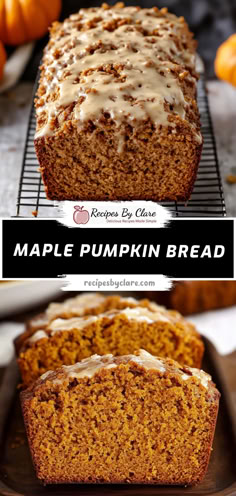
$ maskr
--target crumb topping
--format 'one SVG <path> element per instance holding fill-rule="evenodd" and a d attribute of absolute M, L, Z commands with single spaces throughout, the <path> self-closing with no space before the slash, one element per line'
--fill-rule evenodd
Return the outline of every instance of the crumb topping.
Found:
<path fill-rule="evenodd" d="M 123 150 L 124 138 L 121 128 L 122 122 L 126 121 L 134 126 L 141 121 L 150 119 L 156 128 L 167 126 L 174 131 L 176 116 L 184 120 L 193 103 L 184 94 L 182 80 L 193 86 L 196 80 L 195 68 L 195 58 L 193 44 L 189 43 L 189 33 L 183 29 L 184 20 L 155 7 L 148 9 L 118 5 L 113 7 L 103 7 L 97 8 L 81 9 L 78 14 L 74 14 L 62 24 L 57 24 L 52 30 L 52 37 L 45 51 L 41 82 L 36 107 L 38 122 L 36 138 L 53 135 L 68 118 L 77 122 L 79 128 L 83 128 L 84 124 L 92 121 L 95 125 L 107 119 L 116 123 L 119 139 L 118 151 Z M 190 123 L 196 140 L 200 143 L 202 138 L 194 122 Z"/>

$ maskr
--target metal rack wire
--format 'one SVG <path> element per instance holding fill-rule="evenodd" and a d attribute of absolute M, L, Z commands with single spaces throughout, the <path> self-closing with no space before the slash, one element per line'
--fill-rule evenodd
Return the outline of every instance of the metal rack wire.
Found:
<path fill-rule="evenodd" d="M 225 217 L 226 211 L 217 155 L 214 135 L 205 86 L 204 74 L 202 74 L 198 83 L 198 103 L 201 115 L 202 131 L 204 139 L 204 143 L 202 155 L 197 177 L 191 197 L 187 204 L 180 202 L 161 202 L 163 206 L 167 207 L 172 211 L 172 215 L 176 217 Z M 57 210 L 52 208 L 54 206 L 54 202 L 47 199 L 44 190 L 40 174 L 38 170 L 39 166 L 35 153 L 33 144 L 36 124 L 33 104 L 32 107 L 29 120 L 27 133 L 18 193 L 16 217 L 21 217 L 37 216 L 46 217 L 54 217 L 58 216 Z"/>

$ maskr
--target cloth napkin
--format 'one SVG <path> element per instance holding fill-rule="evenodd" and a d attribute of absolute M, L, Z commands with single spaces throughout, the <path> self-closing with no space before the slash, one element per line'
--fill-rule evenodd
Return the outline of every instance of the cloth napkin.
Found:
<path fill-rule="evenodd" d="M 234 306 L 229 308 L 207 312 L 191 316 L 188 317 L 188 320 L 192 322 L 196 325 L 197 330 L 204 336 L 208 338 L 214 345 L 218 352 L 223 355 L 229 354 L 233 352 L 236 348 L 236 306 Z"/>

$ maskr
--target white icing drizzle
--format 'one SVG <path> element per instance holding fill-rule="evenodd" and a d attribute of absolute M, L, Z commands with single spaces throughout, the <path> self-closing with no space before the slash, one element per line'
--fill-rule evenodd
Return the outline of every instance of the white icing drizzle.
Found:
<path fill-rule="evenodd" d="M 133 320 L 139 322 L 145 321 L 150 324 L 159 321 L 166 322 L 170 321 L 167 316 L 162 313 L 161 311 L 157 312 L 150 312 L 147 308 L 143 307 L 136 307 L 134 308 L 126 308 L 122 310 L 110 310 L 104 313 L 95 316 L 83 317 L 74 317 L 70 319 L 57 319 L 52 322 L 49 326 L 49 330 L 51 331 L 51 335 L 58 331 L 76 329 L 80 330 L 86 327 L 92 323 L 105 318 L 112 319 L 120 315 L 125 315 L 129 320 Z"/>
<path fill-rule="evenodd" d="M 39 340 L 44 338 L 48 338 L 48 336 L 45 331 L 41 330 L 39 330 L 33 334 L 27 341 L 28 343 L 33 344 Z"/>
<path fill-rule="evenodd" d="M 41 315 L 34 318 L 30 321 L 30 326 L 32 329 L 35 328 L 39 329 L 37 328 L 43 327 L 48 324 L 49 321 L 45 312 L 45 315 Z"/>
<path fill-rule="evenodd" d="M 101 318 L 103 314 L 99 315 L 101 316 L 78 317 L 74 317 L 70 319 L 65 320 L 60 318 L 55 320 L 50 324 L 48 328 L 50 331 L 51 336 L 52 336 L 57 332 L 59 331 L 70 330 L 74 329 L 81 330 Z"/>
<path fill-rule="evenodd" d="M 52 379 L 52 383 L 57 384 L 62 384 L 65 377 L 80 379 L 87 377 L 92 378 L 100 369 L 109 369 L 118 367 L 120 364 L 132 362 L 136 363 L 147 370 L 156 370 L 164 374 L 168 369 L 168 362 L 166 368 L 166 360 L 154 356 L 141 348 L 138 355 L 134 355 L 132 354 L 119 357 L 115 357 L 111 354 L 109 354 L 102 356 L 96 354 L 82 360 L 74 365 L 62 366 L 64 377 L 56 378 Z M 180 368 L 176 368 L 170 369 L 170 373 L 174 372 L 179 375 L 182 380 L 189 380 L 193 377 L 197 378 L 203 387 L 207 390 L 212 377 L 203 371 L 195 368 L 185 367 L 185 372 Z M 50 374 L 54 373 L 50 371 L 40 377 L 41 379 L 50 378 Z"/>
<path fill-rule="evenodd" d="M 131 354 L 116 358 L 112 354 L 109 354 L 102 356 L 95 354 L 88 358 L 82 360 L 82 361 L 70 366 L 61 366 L 68 377 L 77 378 L 92 377 L 101 369 L 106 369 L 115 368 L 121 363 L 127 363 L 132 361 L 149 370 L 154 369 L 164 373 L 166 369 L 162 360 L 155 357 L 148 353 L 144 350 L 140 350 L 138 356 Z M 114 357 L 116 361 L 114 363 Z"/>
<path fill-rule="evenodd" d="M 51 303 L 47 309 L 46 312 L 49 321 L 55 318 L 61 314 L 67 312 L 74 313 L 79 316 L 84 314 L 84 310 L 98 306 L 104 302 L 106 298 L 102 294 L 96 293 L 84 293 L 72 298 L 68 299 L 62 303 Z"/>
<path fill-rule="evenodd" d="M 158 307 L 156 304 L 156 308 L 153 307 L 153 311 L 150 311 L 148 308 L 144 307 L 127 308 L 118 312 L 125 315 L 129 320 L 144 321 L 151 323 L 158 321 L 166 322 L 170 322 L 170 320 L 167 315 L 167 312 L 162 309 L 162 307 Z"/>
<path fill-rule="evenodd" d="M 138 303 L 138 300 L 132 297 L 120 297 L 120 301 L 122 302 L 126 302 L 131 303 L 137 305 L 138 305 L 139 301 Z"/>
<path fill-rule="evenodd" d="M 70 298 L 61 303 L 51 303 L 46 310 L 44 316 L 40 315 L 39 318 L 34 318 L 31 322 L 31 328 L 38 328 L 46 325 L 63 314 L 69 313 L 74 315 L 83 316 L 85 312 L 85 310 L 97 307 L 104 302 L 106 298 L 102 294 L 96 293 L 84 293 L 71 298 Z"/>
<path fill-rule="evenodd" d="M 85 359 L 78 363 L 74 365 L 68 366 L 63 366 L 63 369 L 68 377 L 76 378 L 93 377 L 101 368 L 105 369 L 116 368 L 117 366 L 113 361 L 113 355 L 111 354 L 102 356 L 98 355 L 93 355 L 87 359 Z"/>
<path fill-rule="evenodd" d="M 157 370 L 163 374 L 166 370 L 165 365 L 165 361 L 152 355 L 146 351 L 142 349 L 139 350 L 139 354 L 138 356 L 134 355 L 127 355 L 128 361 L 131 361 L 136 363 L 148 370 Z"/>
<path fill-rule="evenodd" d="M 50 331 L 50 335 L 53 336 L 55 333 L 75 329 L 79 331 L 85 328 L 91 324 L 95 322 L 104 318 L 112 319 L 120 315 L 125 315 L 127 319 L 139 322 L 146 322 L 149 324 L 156 322 L 170 322 L 170 318 L 168 318 L 168 314 L 163 308 L 156 305 L 156 311 L 151 311 L 145 307 L 126 308 L 122 310 L 110 310 L 104 313 L 98 315 L 90 316 L 78 317 L 74 317 L 67 319 L 58 318 L 54 320 L 48 325 L 47 330 Z M 30 337 L 27 341 L 29 343 L 33 343 L 40 339 L 43 337 L 48 337 L 45 331 L 39 330 Z M 124 301 L 128 301 L 125 298 Z"/>
<path fill-rule="evenodd" d="M 98 307 L 100 305 L 105 302 L 108 297 L 98 293 L 84 293 L 71 298 L 70 298 L 61 303 L 51 303 L 46 310 L 44 316 L 40 315 L 39 318 L 34 318 L 31 322 L 31 328 L 39 328 L 45 326 L 62 315 L 67 313 L 76 316 L 80 317 L 84 316 L 86 310 Z M 139 304 L 138 300 L 132 297 L 121 297 L 118 295 L 114 295 L 119 297 L 119 301 L 122 303 L 132 304 L 138 306 Z M 159 311 L 165 311 L 165 308 L 160 306 L 153 302 L 149 302 L 149 309 L 154 312 Z"/>
<path fill-rule="evenodd" d="M 40 377 L 41 380 L 45 380 L 48 376 L 51 376 L 49 375 L 53 372 L 50 370 L 46 372 L 42 375 Z"/>
<path fill-rule="evenodd" d="M 192 376 L 197 377 L 201 382 L 201 383 L 207 390 L 208 386 L 208 382 L 212 379 L 210 375 L 203 371 L 199 369 L 195 368 L 189 368 L 187 369 L 191 372 Z M 182 375 L 182 379 L 184 380 L 188 380 L 191 376 L 185 373 Z"/>
<path fill-rule="evenodd" d="M 46 123 L 37 128 L 36 138 L 54 135 L 53 123 L 56 116 L 61 113 L 60 120 L 64 121 L 63 112 L 70 104 L 74 104 L 71 119 L 76 121 L 80 130 L 90 119 L 96 126 L 105 112 L 117 125 L 118 152 L 122 151 L 125 143 L 124 136 L 120 126 L 124 122 L 129 122 L 134 125 L 149 118 L 156 127 L 167 126 L 175 132 L 176 123 L 169 120 L 169 115 L 174 114 L 184 120 L 189 103 L 185 98 L 179 81 L 174 72 L 176 68 L 190 82 L 195 84 L 195 80 L 186 69 L 194 69 L 195 57 L 190 49 L 178 48 L 174 39 L 178 38 L 183 44 L 186 40 L 182 19 L 168 13 L 164 15 L 154 9 L 139 9 L 135 7 L 105 9 L 101 8 L 81 9 L 79 13 L 72 16 L 63 23 L 63 36 L 60 29 L 51 40 L 44 57 L 45 73 L 45 94 L 39 98 L 36 111 L 38 118 L 45 112 L 47 116 Z M 189 123 L 197 142 L 201 143 L 202 139 L 193 122 Z M 117 24 L 112 31 L 112 23 Z"/>

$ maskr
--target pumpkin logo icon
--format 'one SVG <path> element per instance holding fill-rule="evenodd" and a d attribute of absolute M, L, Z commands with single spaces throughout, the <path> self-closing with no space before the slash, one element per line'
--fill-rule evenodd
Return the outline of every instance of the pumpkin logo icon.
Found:
<path fill-rule="evenodd" d="M 82 206 L 76 206 L 74 207 L 75 211 L 73 215 L 73 219 L 75 223 L 79 225 L 82 224 L 87 224 L 90 218 L 89 213 L 87 210 L 83 210 L 84 207 Z"/>

